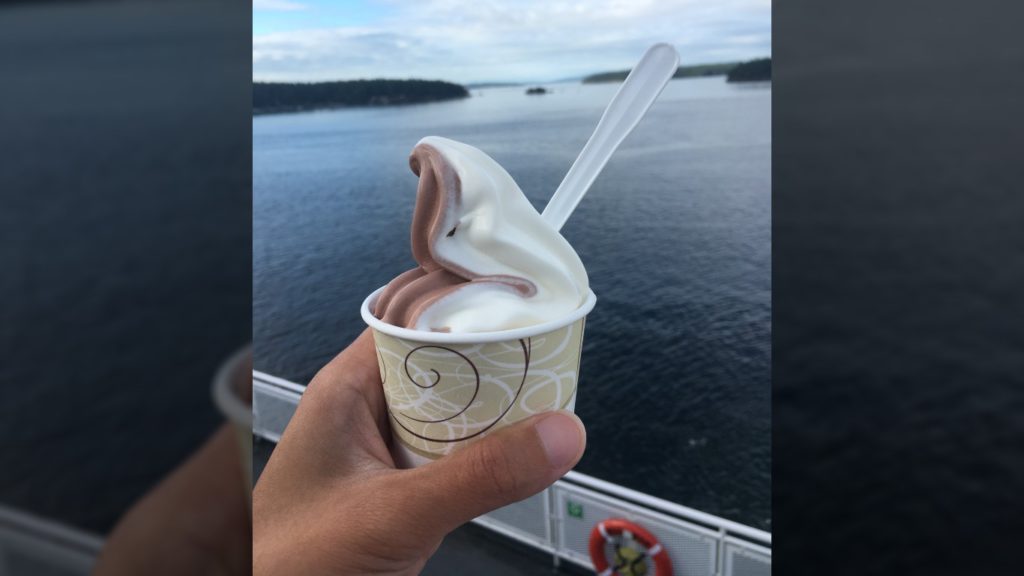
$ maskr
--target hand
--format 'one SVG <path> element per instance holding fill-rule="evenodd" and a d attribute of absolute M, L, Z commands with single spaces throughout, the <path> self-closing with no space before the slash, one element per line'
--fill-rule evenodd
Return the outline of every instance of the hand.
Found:
<path fill-rule="evenodd" d="M 121 519 L 108 538 L 93 570 L 95 576 L 138 575 L 242 575 L 251 573 L 251 537 L 248 504 L 237 436 L 231 425 L 223 425 L 200 449 L 131 508 Z"/>
<path fill-rule="evenodd" d="M 417 574 L 448 532 L 475 517 L 537 493 L 562 476 L 578 462 L 585 448 L 585 431 L 579 419 L 567 412 L 544 413 L 503 429 L 430 464 L 411 470 L 396 470 L 388 449 L 390 438 L 388 416 L 371 334 L 368 329 L 351 345 L 322 369 L 310 383 L 294 416 L 255 488 L 253 504 L 253 568 L 256 575 L 310 574 L 315 575 Z"/>

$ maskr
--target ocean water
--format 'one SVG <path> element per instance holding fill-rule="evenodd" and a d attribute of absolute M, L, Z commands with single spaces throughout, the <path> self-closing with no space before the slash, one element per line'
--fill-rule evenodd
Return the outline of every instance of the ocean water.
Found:
<path fill-rule="evenodd" d="M 250 200 L 249 89 L 251 78 L 247 6 L 223 5 L 218 11 L 203 3 L 25 3 L 0 6 L 0 33 L 7 58 L 0 56 L 0 77 L 9 79 L 0 93 L 0 242 L 0 391 L 0 504 L 100 534 L 109 531 L 123 512 L 186 458 L 223 422 L 209 394 L 212 376 L 226 357 L 251 338 L 249 204 Z"/>
<path fill-rule="evenodd" d="M 577 410 L 588 429 L 588 451 L 576 470 L 766 530 L 771 528 L 770 344 L 771 338 L 771 85 L 730 85 L 720 78 L 674 80 L 611 161 L 562 231 L 585 263 L 598 302 L 586 325 Z M 365 328 L 357 312 L 363 297 L 413 265 L 408 237 L 417 181 L 406 164 L 409 151 L 422 136 L 439 135 L 467 142 L 485 151 L 509 171 L 537 209 L 542 209 L 591 133 L 618 85 L 555 84 L 548 95 L 527 97 L 521 87 L 474 90 L 469 99 L 403 107 L 348 109 L 264 116 L 253 118 L 253 317 L 255 368 L 303 383 Z"/>

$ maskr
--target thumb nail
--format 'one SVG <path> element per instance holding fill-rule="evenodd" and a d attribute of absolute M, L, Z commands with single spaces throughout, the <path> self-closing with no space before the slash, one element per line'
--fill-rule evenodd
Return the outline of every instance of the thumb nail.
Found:
<path fill-rule="evenodd" d="M 585 442 L 585 432 L 581 421 L 573 414 L 567 411 L 559 411 L 543 417 L 534 425 L 550 464 L 554 469 L 568 469 L 581 457 Z"/>

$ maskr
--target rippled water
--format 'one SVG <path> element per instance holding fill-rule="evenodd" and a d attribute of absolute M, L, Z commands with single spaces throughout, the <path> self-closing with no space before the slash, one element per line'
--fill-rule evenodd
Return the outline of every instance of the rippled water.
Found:
<path fill-rule="evenodd" d="M 757 527 L 770 528 L 771 90 L 768 85 L 736 86 L 711 78 L 673 81 L 611 161 L 563 231 L 585 263 L 599 303 L 587 321 L 577 411 L 588 428 L 589 448 L 577 470 Z M 403 107 L 352 109 L 257 117 L 253 121 L 253 323 L 257 369 L 304 383 L 364 328 L 357 309 L 366 294 L 412 266 L 408 234 L 417 183 L 407 164 L 408 152 L 423 135 L 440 135 L 478 146 L 507 169 L 537 208 L 541 210 L 592 131 L 617 85 L 561 84 L 548 95 L 527 97 L 521 88 L 485 89 L 464 100 Z"/>

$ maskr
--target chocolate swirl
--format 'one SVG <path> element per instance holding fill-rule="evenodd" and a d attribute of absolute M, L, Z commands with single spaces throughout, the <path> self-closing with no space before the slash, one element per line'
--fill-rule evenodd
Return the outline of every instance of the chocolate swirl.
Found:
<path fill-rule="evenodd" d="M 462 181 L 452 162 L 440 151 L 430 144 L 420 143 L 413 150 L 409 160 L 411 169 L 419 178 L 416 202 L 410 234 L 413 256 L 419 266 L 397 276 L 383 290 L 374 305 L 373 312 L 376 317 L 396 326 L 413 328 L 425 310 L 439 300 L 466 286 L 486 284 L 515 293 L 526 299 L 537 292 L 536 286 L 526 278 L 505 274 L 479 274 L 439 255 L 435 248 L 438 242 L 460 233 L 457 209 L 463 199 Z M 443 326 L 436 329 L 444 332 Z"/>

